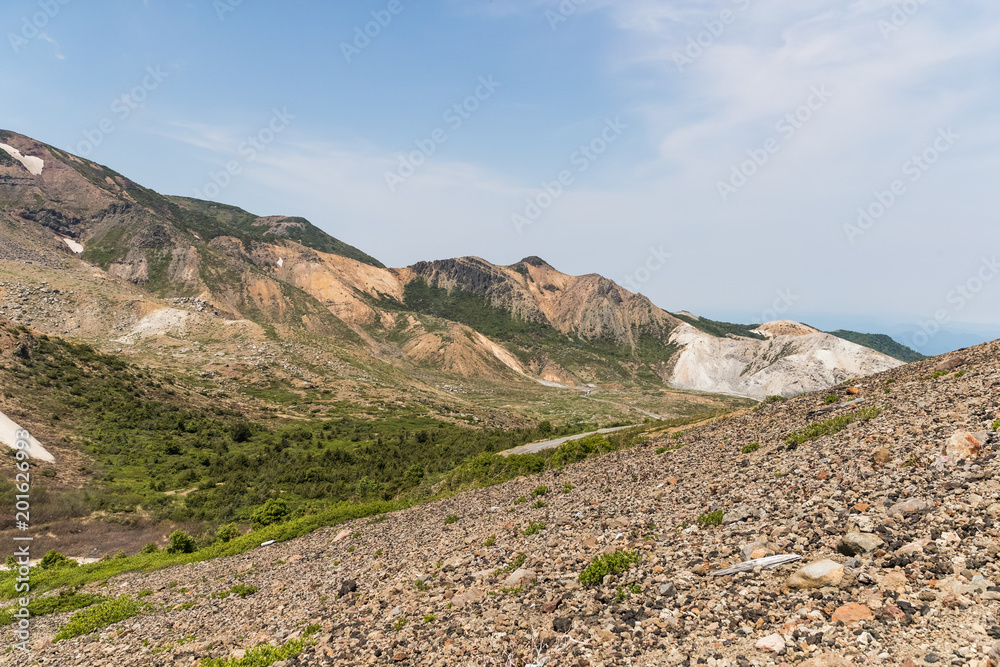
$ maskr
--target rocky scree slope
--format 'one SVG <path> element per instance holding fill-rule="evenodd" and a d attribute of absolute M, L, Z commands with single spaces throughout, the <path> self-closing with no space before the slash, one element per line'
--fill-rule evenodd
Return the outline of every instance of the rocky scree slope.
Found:
<path fill-rule="evenodd" d="M 237 656 L 257 643 L 281 644 L 300 637 L 309 624 L 320 628 L 303 652 L 279 665 L 483 665 L 487 664 L 616 665 L 996 665 L 1000 652 L 1000 483 L 997 479 L 1000 415 L 1000 341 L 887 371 L 835 389 L 846 406 L 815 393 L 777 402 L 623 452 L 371 520 L 361 520 L 231 558 L 144 574 L 132 573 L 83 590 L 134 595 L 147 588 L 153 611 L 76 639 L 49 642 L 69 614 L 34 619 L 32 655 L 6 654 L 4 665 L 193 665 L 205 657 Z M 638 562 L 586 586 L 579 576 L 598 556 L 623 550 L 638 554 Z M 725 567 L 776 554 L 800 555 L 798 562 L 725 576 L 712 575 Z M 259 589 L 248 597 L 211 598 L 239 582 Z"/>

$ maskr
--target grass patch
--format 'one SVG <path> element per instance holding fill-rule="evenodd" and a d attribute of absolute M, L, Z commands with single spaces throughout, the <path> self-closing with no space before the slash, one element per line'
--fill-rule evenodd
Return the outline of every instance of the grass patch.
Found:
<path fill-rule="evenodd" d="M 59 595 L 37 598 L 29 603 L 28 608 L 31 617 L 37 617 L 82 609 L 104 601 L 109 598 L 94 594 L 79 594 L 72 590 L 62 590 Z M 0 627 L 15 622 L 11 609 L 5 609 L 0 612 Z"/>
<path fill-rule="evenodd" d="M 73 615 L 67 624 L 62 627 L 53 640 L 57 642 L 61 640 L 83 635 L 108 626 L 112 624 L 135 616 L 148 609 L 148 605 L 144 605 L 129 596 L 123 596 L 118 598 L 107 600 L 97 605 L 82 610 Z"/>
<path fill-rule="evenodd" d="M 824 436 L 838 433 L 852 423 L 871 420 L 878 416 L 884 409 L 872 406 L 847 414 L 838 416 L 824 421 L 811 424 L 804 429 L 794 433 L 785 440 L 787 445 L 798 445 Z"/>
<path fill-rule="evenodd" d="M 497 570 L 497 574 L 509 573 L 521 567 L 526 561 L 526 553 L 519 553 L 514 560 Z"/>
<path fill-rule="evenodd" d="M 708 528 L 708 527 L 721 525 L 724 517 L 724 513 L 721 509 L 713 512 L 700 514 L 697 519 L 697 522 L 701 528 Z"/>
<path fill-rule="evenodd" d="M 459 521 L 459 517 L 456 515 L 450 515 L 444 521 L 445 525 L 448 525 L 456 523 Z"/>
<path fill-rule="evenodd" d="M 639 562 L 641 557 L 638 551 L 620 550 L 610 554 L 606 554 L 596 557 L 587 568 L 580 573 L 579 580 L 582 585 L 589 586 L 600 584 L 605 576 L 619 574 L 626 571 L 633 565 Z"/>
<path fill-rule="evenodd" d="M 292 658 L 300 654 L 305 648 L 313 643 L 310 639 L 295 639 L 279 646 L 264 644 L 256 646 L 248 650 L 242 658 L 214 658 L 201 659 L 200 667 L 268 667 L 276 662 Z"/>
<path fill-rule="evenodd" d="M 548 487 L 543 485 L 537 487 L 533 490 L 531 495 L 534 497 L 538 497 L 546 495 L 549 491 Z"/>
<path fill-rule="evenodd" d="M 760 448 L 760 444 L 755 442 L 756 443 L 751 443 L 745 446 L 741 450 L 741 454 L 749 454 L 758 451 Z"/>

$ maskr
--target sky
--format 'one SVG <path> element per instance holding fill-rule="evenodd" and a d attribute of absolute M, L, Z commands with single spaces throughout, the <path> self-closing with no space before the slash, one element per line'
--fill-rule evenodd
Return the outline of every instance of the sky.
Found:
<path fill-rule="evenodd" d="M 739 323 L 793 318 L 827 330 L 843 328 L 886 333 L 928 355 L 1000 336 L 1000 187 L 1000 4 L 992 0 L 796 0 L 373 0 L 331 1 L 195 0 L 7 0 L 0 8 L 0 126 L 99 162 L 160 193 L 212 199 L 264 215 L 300 216 L 391 266 L 471 254 L 505 265 L 534 254 L 569 274 L 600 273 L 666 307 Z"/>

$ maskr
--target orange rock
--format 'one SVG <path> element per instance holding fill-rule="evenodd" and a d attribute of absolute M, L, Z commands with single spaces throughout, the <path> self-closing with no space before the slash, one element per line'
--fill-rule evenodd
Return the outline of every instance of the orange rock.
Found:
<path fill-rule="evenodd" d="M 976 437 L 967 431 L 960 429 L 954 433 L 944 445 L 940 455 L 934 463 L 935 467 L 955 466 L 960 460 L 970 460 L 979 456 L 982 450 L 982 445 Z"/>
<path fill-rule="evenodd" d="M 867 503 L 859 502 L 854 505 L 853 508 L 856 512 L 862 513 L 866 512 L 871 506 Z"/>
<path fill-rule="evenodd" d="M 835 623 L 842 621 L 847 625 L 856 624 L 862 621 L 874 619 L 871 609 L 867 606 L 856 603 L 849 603 L 835 610 L 831 618 L 831 622 Z"/>

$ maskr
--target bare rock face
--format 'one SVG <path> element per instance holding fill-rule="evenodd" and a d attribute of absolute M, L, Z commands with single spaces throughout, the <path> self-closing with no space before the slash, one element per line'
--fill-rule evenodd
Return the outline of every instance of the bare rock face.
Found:
<path fill-rule="evenodd" d="M 979 456 L 982 450 L 982 444 L 976 436 L 964 430 L 959 430 L 952 435 L 945 444 L 940 455 L 933 464 L 937 467 L 953 467 L 962 461 L 971 460 Z"/>
<path fill-rule="evenodd" d="M 773 335 L 766 340 L 738 337 L 717 338 L 688 325 L 684 323 L 672 332 L 670 341 L 682 348 L 669 379 L 673 385 L 681 388 L 762 398 L 773 395 L 789 396 L 832 386 L 856 376 L 864 376 L 898 367 L 902 362 L 875 351 L 825 333 L 814 333 Z"/>
<path fill-rule="evenodd" d="M 844 566 L 834 561 L 826 559 L 807 564 L 791 576 L 786 583 L 789 588 L 798 590 L 807 589 L 816 589 L 831 586 L 838 586 L 844 578 Z"/>

